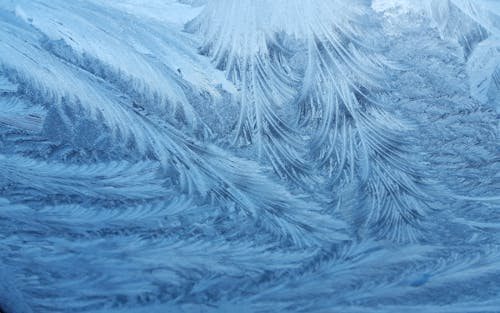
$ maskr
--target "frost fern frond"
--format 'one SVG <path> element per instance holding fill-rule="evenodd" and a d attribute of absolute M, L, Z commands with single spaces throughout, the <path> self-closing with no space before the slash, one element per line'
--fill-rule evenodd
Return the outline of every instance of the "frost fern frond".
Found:
<path fill-rule="evenodd" d="M 236 126 L 236 132 L 233 145 L 254 145 L 259 155 L 269 160 L 275 170 L 280 176 L 300 182 L 308 176 L 308 167 L 302 160 L 302 142 L 297 132 L 287 123 L 279 112 L 283 112 L 286 104 L 295 97 L 298 79 L 289 62 L 289 51 L 283 48 L 282 39 L 268 18 L 272 8 L 272 1 L 238 1 L 216 0 L 209 2 L 203 12 L 186 27 L 191 31 L 199 33 L 203 37 L 200 52 L 211 57 L 214 64 L 217 68 L 225 71 L 228 79 L 234 83 L 240 92 L 237 99 L 241 108 Z"/>

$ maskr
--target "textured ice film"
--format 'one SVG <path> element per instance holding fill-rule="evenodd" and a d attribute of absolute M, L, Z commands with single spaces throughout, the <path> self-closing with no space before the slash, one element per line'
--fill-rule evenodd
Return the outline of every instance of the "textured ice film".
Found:
<path fill-rule="evenodd" d="M 0 0 L 0 313 L 400 313 L 500 313 L 500 0 Z"/>

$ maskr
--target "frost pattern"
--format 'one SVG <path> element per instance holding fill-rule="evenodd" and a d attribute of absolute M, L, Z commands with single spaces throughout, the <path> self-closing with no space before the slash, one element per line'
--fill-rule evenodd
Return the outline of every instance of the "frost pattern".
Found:
<path fill-rule="evenodd" d="M 500 6 L 496 0 L 373 0 L 238 0 L 123 0 L 8 0 L 0 2 L 0 311 L 5 313 L 50 312 L 453 312 L 499 312 L 500 274 L 500 170 L 498 137 L 500 74 Z"/>

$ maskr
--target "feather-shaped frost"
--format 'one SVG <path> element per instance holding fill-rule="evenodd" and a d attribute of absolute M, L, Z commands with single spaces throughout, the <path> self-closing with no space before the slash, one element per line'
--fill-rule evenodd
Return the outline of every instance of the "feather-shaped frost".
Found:
<path fill-rule="evenodd" d="M 4 11 L 5 18 L 0 23 L 2 38 L 0 45 L 0 61 L 13 80 L 21 85 L 21 92 L 35 101 L 43 101 L 46 105 L 54 107 L 60 112 L 62 125 L 52 125 L 59 128 L 64 125 L 71 127 L 72 121 L 64 111 L 69 108 L 93 119 L 104 123 L 115 139 L 128 140 L 144 156 L 150 156 L 161 163 L 162 168 L 169 177 L 183 192 L 204 197 L 213 196 L 222 202 L 229 201 L 237 204 L 252 217 L 262 221 L 265 229 L 300 244 L 310 243 L 306 235 L 309 231 L 320 227 L 321 239 L 337 233 L 331 227 L 337 228 L 336 224 L 321 223 L 315 226 L 312 221 L 321 219 L 317 209 L 294 197 L 284 188 L 269 180 L 253 162 L 232 156 L 212 145 L 201 144 L 183 134 L 171 124 L 134 107 L 131 99 L 121 96 L 119 90 L 84 70 L 80 67 L 56 56 L 45 49 L 41 43 L 43 36 L 36 29 Z M 304 214 L 313 219 L 303 219 Z M 245 168 L 247 172 L 239 172 L 241 168 Z"/>
<path fill-rule="evenodd" d="M 206 93 L 213 98 L 221 97 L 217 85 L 231 86 L 225 82 L 222 73 L 205 71 L 209 60 L 204 60 L 191 51 L 192 41 L 173 27 L 165 27 L 152 22 L 146 24 L 135 18 L 98 4 L 86 3 L 71 3 L 66 1 L 56 2 L 47 5 L 42 1 L 19 1 L 17 8 L 30 18 L 30 24 L 41 31 L 47 39 L 45 47 L 60 57 L 78 65 L 97 76 L 106 80 L 114 81 L 118 88 L 134 94 L 134 99 L 138 106 L 145 106 L 151 110 L 167 116 L 176 116 L 191 125 L 201 122 L 192 105 L 192 99 Z M 107 29 L 102 29 L 98 24 L 105 24 Z M 130 20 L 134 20 L 133 27 L 130 26 Z"/>
<path fill-rule="evenodd" d="M 203 39 L 200 49 L 201 53 L 210 56 L 214 64 L 217 68 L 225 71 L 228 79 L 235 83 L 239 91 L 238 97 L 240 108 L 238 120 L 235 126 L 236 132 L 233 144 L 240 145 L 254 144 L 260 156 L 266 157 L 279 175 L 299 181 L 308 176 L 308 166 L 303 162 L 300 147 L 303 143 L 299 135 L 279 112 L 295 96 L 298 79 L 291 67 L 289 57 L 290 51 L 286 50 L 272 19 L 274 1 L 210 1 L 199 16 L 187 25 L 191 32 L 198 32 Z"/>
<path fill-rule="evenodd" d="M 27 301 L 14 305 L 14 312 L 31 312 L 22 307 L 32 307 L 34 311 L 45 311 L 86 310 L 96 305 L 100 307 L 115 308 L 125 300 L 135 308 L 143 302 L 133 296 L 146 297 L 154 293 L 160 294 L 156 302 L 162 302 L 186 295 L 209 293 L 203 286 L 203 280 L 219 278 L 221 284 L 242 277 L 259 277 L 267 271 L 278 272 L 299 267 L 303 258 L 309 258 L 314 251 L 279 252 L 271 247 L 255 246 L 250 242 L 227 242 L 221 239 L 217 240 L 208 234 L 195 236 L 189 241 L 179 240 L 180 232 L 169 234 L 165 232 L 172 222 L 165 220 L 147 225 L 151 236 L 139 236 L 126 230 L 114 231 L 110 227 L 114 222 L 105 217 L 105 209 L 90 219 L 82 219 L 82 211 L 59 207 L 55 218 L 53 209 L 47 208 L 37 212 L 27 207 L 14 205 L 2 200 L 0 212 L 4 247 L 1 252 L 10 254 L 6 266 L 16 268 L 13 275 L 21 278 L 18 300 L 26 296 Z M 178 207 L 186 207 L 185 200 L 179 199 L 162 208 L 163 217 L 179 213 Z M 131 230 L 141 223 L 133 215 L 126 215 L 126 211 L 117 215 L 123 222 L 128 219 Z M 182 288 L 183 283 L 191 282 L 196 290 L 187 291 Z M 19 244 L 24 241 L 24 249 L 16 251 L 7 247 Z M 95 251 L 108 247 L 107 252 L 96 256 Z M 74 270 L 68 272 L 67 261 L 73 262 Z M 12 224 L 23 225 L 23 231 L 19 232 Z M 43 230 L 33 238 L 30 231 Z M 121 272 L 120 277 L 110 275 L 111 271 Z M 169 292 L 161 295 L 162 288 L 169 288 Z M 126 237 L 127 245 L 119 244 Z M 15 288 L 11 288 L 10 295 L 15 295 Z M 39 296 L 42 290 L 46 296 Z M 287 263 L 280 262 L 286 258 Z M 30 275 L 39 277 L 31 279 Z M 1 286 L 7 281 L 2 281 Z"/>
<path fill-rule="evenodd" d="M 499 97 L 500 87 L 500 37 L 491 37 L 478 45 L 468 60 L 467 69 L 469 76 L 471 90 L 471 94 L 474 98 L 483 103 L 486 103 L 490 101 L 498 101 Z"/>
<path fill-rule="evenodd" d="M 373 99 L 372 91 L 383 85 L 386 73 L 391 65 L 372 47 L 374 43 L 366 38 L 376 38 L 377 34 L 367 32 L 365 27 L 375 27 L 367 16 L 367 8 L 360 2 L 347 5 L 340 1 L 314 1 L 307 6 L 292 1 L 287 4 L 294 8 L 295 15 L 287 15 L 292 22 L 301 18 L 310 23 L 296 23 L 284 28 L 291 36 L 305 42 L 307 59 L 301 93 L 297 99 L 303 121 L 316 125 L 317 131 L 312 142 L 312 155 L 319 161 L 320 167 L 331 179 L 331 185 L 338 189 L 344 184 L 357 184 L 364 199 L 356 208 L 349 206 L 342 208 L 347 202 L 342 203 L 340 210 L 353 212 L 346 213 L 359 230 L 365 224 L 382 238 L 391 238 L 397 241 L 415 240 L 419 225 L 424 215 L 425 204 L 421 200 L 426 198 L 420 188 L 423 181 L 412 164 L 405 161 L 407 143 L 403 137 L 409 128 L 383 110 Z"/>
<path fill-rule="evenodd" d="M 361 2 L 355 2 L 348 5 L 341 1 L 261 1 L 253 2 L 212 1 L 190 27 L 200 30 L 204 39 L 201 52 L 211 55 L 215 64 L 225 70 L 231 80 L 241 84 L 241 110 L 238 128 L 239 138 L 255 139 L 259 148 L 266 147 L 261 134 L 273 134 L 277 139 L 287 132 L 287 128 L 275 129 L 266 127 L 265 123 L 276 124 L 272 108 L 273 104 L 295 101 L 299 105 L 301 120 L 308 122 L 315 121 L 318 131 L 312 143 L 313 152 L 329 175 L 339 178 L 349 177 L 352 182 L 358 175 L 366 186 L 362 192 L 370 194 L 373 211 L 367 213 L 363 220 L 372 219 L 371 224 L 391 232 L 389 236 L 382 231 L 382 236 L 402 240 L 414 238 L 413 231 L 403 231 L 404 225 L 415 227 L 423 214 L 423 205 L 417 200 L 410 200 L 411 196 L 421 197 L 422 193 L 418 191 L 419 178 L 409 169 L 412 165 L 404 163 L 404 142 L 398 138 L 402 128 L 393 131 L 383 125 L 399 123 L 394 120 L 389 121 L 367 94 L 369 89 L 381 85 L 384 77 L 384 59 L 368 47 L 371 43 L 362 41 L 366 32 L 358 21 L 366 18 L 367 7 Z M 295 49 L 292 55 L 305 55 L 306 60 L 304 69 L 291 66 L 292 57 L 287 58 L 283 47 L 285 43 L 295 42 Z M 274 159 L 280 159 L 281 168 L 295 168 L 296 161 L 273 152 Z M 274 142 L 274 150 L 280 151 L 282 146 Z M 385 202 L 376 199 L 382 193 Z M 300 89 L 294 94 L 293 89 Z"/>

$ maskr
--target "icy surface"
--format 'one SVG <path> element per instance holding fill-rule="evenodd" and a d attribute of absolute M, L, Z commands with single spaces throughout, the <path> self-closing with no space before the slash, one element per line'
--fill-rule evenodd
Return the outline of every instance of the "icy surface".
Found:
<path fill-rule="evenodd" d="M 227 312 L 398 313 L 403 312 L 500 313 L 500 2 L 496 0 L 257 0 L 77 0 L 0 0 L 0 309 L 1 313 L 97 312 L 102 313 Z"/>

